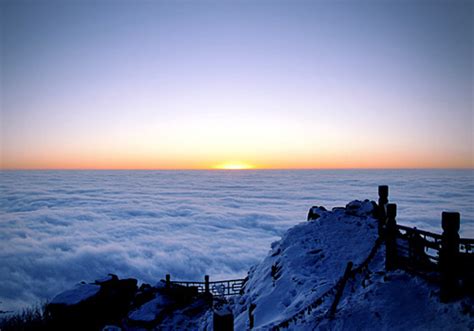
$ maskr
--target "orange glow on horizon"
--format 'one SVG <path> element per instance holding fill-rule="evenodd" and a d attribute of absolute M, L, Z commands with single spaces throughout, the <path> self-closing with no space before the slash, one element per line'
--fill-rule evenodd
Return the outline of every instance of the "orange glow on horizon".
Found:
<path fill-rule="evenodd" d="M 219 164 L 211 168 L 214 168 L 212 169 L 225 170 L 242 170 L 255 169 L 255 167 L 249 164 L 240 162 L 229 162 L 227 163 Z"/>
<path fill-rule="evenodd" d="M 276 150 L 272 148 L 263 146 L 258 148 L 236 148 L 224 150 L 219 149 L 199 150 L 183 149 L 178 151 L 162 150 L 150 148 L 133 148 L 126 146 L 111 148 L 98 148 L 50 149 L 46 154 L 41 150 L 32 150 L 27 153 L 18 153 L 14 151 L 5 151 L 0 158 L 0 169 L 39 169 L 113 170 L 207 170 L 282 169 L 388 169 L 459 168 L 470 169 L 474 168 L 473 159 L 454 152 L 443 152 L 435 150 L 428 151 L 418 150 L 371 148 L 361 145 L 342 148 L 312 146 L 306 149 L 292 149 L 287 147 Z"/>
<path fill-rule="evenodd" d="M 3 158 L 0 163 L 0 169 L 9 170 L 42 170 L 53 169 L 102 170 L 222 170 L 279 169 L 391 169 L 456 168 L 473 169 L 473 162 L 455 155 L 450 155 L 443 157 L 439 155 L 434 155 L 401 151 L 389 153 L 375 153 L 368 151 L 359 151 L 351 153 L 328 152 L 310 155 L 302 155 L 297 153 L 289 155 L 249 154 L 245 162 L 236 161 L 220 162 L 216 156 L 187 155 L 159 156 L 148 154 L 138 154 L 124 153 L 120 155 L 113 153 L 99 155 L 94 153 L 73 153 L 67 156 L 60 153 L 51 153 L 47 155 L 24 155 L 20 158 Z M 351 155 L 358 155 L 357 159 Z"/>

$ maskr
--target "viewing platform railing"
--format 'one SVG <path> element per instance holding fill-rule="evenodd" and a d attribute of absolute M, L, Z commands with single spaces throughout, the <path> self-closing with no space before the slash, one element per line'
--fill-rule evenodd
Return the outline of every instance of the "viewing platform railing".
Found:
<path fill-rule="evenodd" d="M 167 273 L 165 282 L 167 287 L 169 287 L 172 285 L 176 285 L 185 287 L 190 288 L 195 288 L 198 293 L 209 293 L 216 297 L 226 297 L 236 295 L 240 295 L 242 291 L 246 279 L 236 279 L 216 281 L 210 281 L 208 274 L 204 278 L 204 282 L 194 281 L 171 281 L 171 277 Z"/>
<path fill-rule="evenodd" d="M 374 214 L 378 221 L 378 231 L 380 239 L 385 243 L 385 270 L 403 269 L 417 274 L 425 278 L 439 283 L 441 300 L 447 302 L 466 293 L 474 295 L 474 239 L 466 238 L 460 238 L 459 234 L 460 224 L 460 214 L 456 212 L 443 212 L 441 216 L 442 234 L 434 233 L 407 226 L 397 224 L 396 218 L 397 210 L 397 204 L 389 203 L 388 198 L 389 187 L 381 184 L 378 188 L 379 200 Z M 171 276 L 166 274 L 166 287 L 175 285 L 187 288 L 194 288 L 197 293 L 207 293 L 217 297 L 224 297 L 243 294 L 246 279 L 236 279 L 216 281 L 210 281 L 207 274 L 203 282 L 195 281 L 171 281 Z"/>
<path fill-rule="evenodd" d="M 397 224 L 396 220 L 397 204 L 388 203 L 388 186 L 382 184 L 379 188 L 379 199 L 377 212 L 379 236 L 385 241 L 386 255 L 385 264 L 386 270 L 393 270 L 398 268 L 416 272 L 440 283 L 440 299 L 445 302 L 468 293 L 473 294 L 474 290 L 474 239 L 466 238 L 460 238 L 459 234 L 460 224 L 460 214 L 456 212 L 443 212 L 441 216 L 442 235 Z"/>

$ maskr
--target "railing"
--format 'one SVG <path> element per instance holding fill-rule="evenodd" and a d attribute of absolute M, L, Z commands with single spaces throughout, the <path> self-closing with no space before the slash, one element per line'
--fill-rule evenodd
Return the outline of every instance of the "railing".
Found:
<path fill-rule="evenodd" d="M 426 267 L 430 267 L 434 268 L 439 261 L 439 252 L 441 249 L 442 236 L 438 234 L 432 233 L 425 231 L 397 224 L 397 242 L 398 256 L 407 259 L 416 263 L 422 264 Z"/>
<path fill-rule="evenodd" d="M 470 254 L 474 253 L 472 250 L 474 249 L 474 239 L 460 238 L 459 245 L 460 243 L 460 251 L 462 251 L 464 253 Z"/>
<path fill-rule="evenodd" d="M 462 238 L 458 234 L 460 226 L 460 214 L 456 212 L 442 212 L 442 227 L 443 231 L 442 235 L 396 224 L 397 204 L 388 203 L 388 186 L 379 186 L 379 201 L 377 213 L 379 236 L 385 241 L 386 251 L 386 269 L 391 270 L 399 268 L 420 273 L 435 273 L 440 284 L 442 301 L 448 301 L 458 296 L 469 289 L 472 291 L 474 279 L 474 239 Z"/>
<path fill-rule="evenodd" d="M 196 289 L 198 293 L 209 293 L 217 297 L 223 297 L 241 294 L 246 279 L 236 279 L 216 281 L 210 281 L 208 274 L 204 278 L 204 282 L 194 281 L 171 281 L 169 273 L 166 277 L 166 286 L 171 288 L 171 285 L 176 285 L 191 288 L 191 287 Z"/>
<path fill-rule="evenodd" d="M 379 239 L 385 242 L 386 252 L 385 266 L 388 271 L 399 268 L 424 274 L 436 274 L 441 288 L 441 301 L 448 301 L 457 296 L 461 290 L 459 286 L 472 290 L 474 286 L 474 239 L 459 237 L 460 214 L 455 212 L 442 212 L 442 222 L 443 234 L 438 234 L 397 224 L 396 219 L 397 205 L 388 202 L 388 186 L 384 185 L 378 187 L 379 198 L 376 214 L 378 222 Z M 246 279 L 235 279 L 210 282 L 208 274 L 204 278 L 204 282 L 194 281 L 171 281 L 169 273 L 166 277 L 166 284 L 168 288 L 174 285 L 189 288 L 193 288 L 199 293 L 207 293 L 217 297 L 223 297 L 242 294 Z"/>

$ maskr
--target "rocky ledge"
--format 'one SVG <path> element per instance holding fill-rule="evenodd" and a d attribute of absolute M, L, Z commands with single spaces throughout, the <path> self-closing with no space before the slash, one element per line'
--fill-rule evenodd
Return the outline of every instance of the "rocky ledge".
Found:
<path fill-rule="evenodd" d="M 439 287 L 416 276 L 400 270 L 386 271 L 384 265 L 385 250 L 378 237 L 376 220 L 373 216 L 376 204 L 367 200 L 351 202 L 343 208 L 335 208 L 329 211 L 322 207 L 311 207 L 307 222 L 301 223 L 288 230 L 281 240 L 272 244 L 270 253 L 263 261 L 250 269 L 241 294 L 224 300 L 215 298 L 208 294 L 198 293 L 197 288 L 188 288 L 160 281 L 154 286 L 143 284 L 138 288 L 136 279 L 119 279 L 115 274 L 89 284 L 83 283 L 55 297 L 47 308 L 53 322 L 51 329 L 144 330 L 208 330 L 229 329 L 229 324 L 236 330 L 254 329 L 258 330 L 359 329 L 474 329 L 473 299 L 469 296 L 446 305 L 439 301 Z"/>

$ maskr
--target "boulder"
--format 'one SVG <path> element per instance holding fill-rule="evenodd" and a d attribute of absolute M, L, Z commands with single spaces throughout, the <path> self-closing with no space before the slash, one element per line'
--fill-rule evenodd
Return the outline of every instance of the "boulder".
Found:
<path fill-rule="evenodd" d="M 327 212 L 326 208 L 322 206 L 315 206 L 311 207 L 308 213 L 307 220 L 309 221 L 317 219 L 325 212 Z"/>
<path fill-rule="evenodd" d="M 374 205 L 375 204 L 367 199 L 363 201 L 355 200 L 347 204 L 345 210 L 346 214 L 353 216 L 366 217 L 373 216 L 374 210 L 375 210 Z"/>
<path fill-rule="evenodd" d="M 146 328 L 150 328 L 157 324 L 164 315 L 174 306 L 175 302 L 168 296 L 163 294 L 157 293 L 155 297 L 151 300 L 145 303 L 136 309 L 130 312 L 127 317 L 127 325 L 141 327 Z"/>
<path fill-rule="evenodd" d="M 72 306 L 77 305 L 83 302 L 90 301 L 97 297 L 98 293 L 99 293 L 101 288 L 99 285 L 80 283 L 75 286 L 74 288 L 61 293 L 52 299 L 49 305 L 68 306 Z"/>
<path fill-rule="evenodd" d="M 137 290 L 137 279 L 126 279 L 120 280 L 116 275 L 109 275 L 108 277 L 98 280 L 91 284 L 82 283 L 77 285 L 72 289 L 59 294 L 47 305 L 46 310 L 51 317 L 51 329 L 66 329 L 73 330 L 98 329 L 107 324 L 119 324 L 122 318 L 125 317 L 128 310 Z"/>

